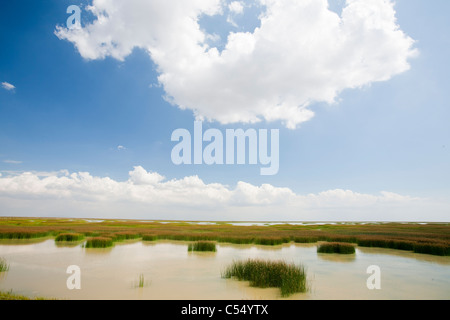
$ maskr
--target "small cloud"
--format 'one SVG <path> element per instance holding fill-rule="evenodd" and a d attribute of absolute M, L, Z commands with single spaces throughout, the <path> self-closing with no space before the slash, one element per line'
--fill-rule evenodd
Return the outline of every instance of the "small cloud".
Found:
<path fill-rule="evenodd" d="M 126 148 L 124 146 L 120 145 L 118 147 L 117 145 L 117 150 L 120 150 L 118 151 L 122 150 L 126 150 Z"/>
<path fill-rule="evenodd" d="M 212 42 L 217 42 L 221 40 L 221 39 L 220 35 L 219 35 L 215 33 L 213 34 L 206 34 L 206 39 Z"/>
<path fill-rule="evenodd" d="M 227 18 L 227 22 L 231 24 L 232 26 L 237 27 L 239 27 L 238 26 L 234 19 L 234 16 L 243 14 L 244 10 L 244 6 L 242 2 L 238 1 L 232 1 L 228 6 L 228 8 L 230 12 Z"/>
<path fill-rule="evenodd" d="M 23 163 L 22 161 L 10 160 L 3 160 L 4 163 L 11 164 L 19 164 Z"/>
<path fill-rule="evenodd" d="M 161 88 L 162 87 L 161 83 L 153 83 L 149 85 L 149 88 Z"/>
<path fill-rule="evenodd" d="M 2 82 L 1 84 L 4 89 L 10 91 L 15 89 L 16 87 L 13 85 L 7 82 Z"/>
<path fill-rule="evenodd" d="M 242 14 L 244 10 L 244 6 L 243 6 L 242 2 L 236 1 L 234 1 L 229 4 L 228 8 L 230 11 L 231 12 L 235 14 Z"/>

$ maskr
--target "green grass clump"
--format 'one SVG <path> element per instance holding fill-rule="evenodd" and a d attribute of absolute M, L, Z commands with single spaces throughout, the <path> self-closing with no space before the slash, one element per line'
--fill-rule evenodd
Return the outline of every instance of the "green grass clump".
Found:
<path fill-rule="evenodd" d="M 14 294 L 12 291 L 6 291 L 8 292 L 2 291 L 0 291 L 0 300 L 5 300 L 3 301 L 10 300 L 56 300 L 54 299 L 50 299 L 42 297 L 35 297 L 33 298 L 21 295 Z"/>
<path fill-rule="evenodd" d="M 142 240 L 145 241 L 156 241 L 158 240 L 158 236 L 157 236 L 153 234 L 145 234 L 143 235 L 142 236 Z"/>
<path fill-rule="evenodd" d="M 82 234 L 76 233 L 60 233 L 55 239 L 56 242 L 74 242 L 83 240 L 86 237 Z"/>
<path fill-rule="evenodd" d="M 254 243 L 260 245 L 268 245 L 270 246 L 279 245 L 290 242 L 290 239 L 287 237 L 260 237 L 254 239 Z"/>
<path fill-rule="evenodd" d="M 322 244 L 317 248 L 317 252 L 320 253 L 330 253 L 347 254 L 351 254 L 355 253 L 355 249 L 353 245 L 347 243 L 343 243 L 333 242 L 332 243 L 328 243 Z"/>
<path fill-rule="evenodd" d="M 9 270 L 9 266 L 5 259 L 4 258 L 0 258 L 0 272 L 5 272 Z"/>
<path fill-rule="evenodd" d="M 274 261 L 254 260 L 250 259 L 246 261 L 238 261 L 229 266 L 222 275 L 223 278 L 236 278 L 237 280 L 250 282 L 250 286 L 263 288 L 274 287 L 280 288 L 282 297 L 285 297 L 295 293 L 302 293 L 307 291 L 306 274 L 304 267 L 293 264 L 288 264 L 282 261 Z"/>
<path fill-rule="evenodd" d="M 86 248 L 105 248 L 112 247 L 113 245 L 113 239 L 112 239 L 108 237 L 95 237 L 87 240 L 84 246 Z"/>
<path fill-rule="evenodd" d="M 293 241 L 296 243 L 314 243 L 318 241 L 319 240 L 318 237 L 306 237 L 296 236 L 292 238 L 292 242 Z"/>
<path fill-rule="evenodd" d="M 135 239 L 140 238 L 140 236 L 138 233 L 128 232 L 119 232 L 114 234 L 114 239 L 115 241 L 119 241 Z"/>
<path fill-rule="evenodd" d="M 447 246 L 442 244 L 422 243 L 416 243 L 414 246 L 414 250 L 412 250 L 416 253 L 420 253 L 436 255 L 441 256 L 449 256 L 450 254 L 450 246 Z"/>
<path fill-rule="evenodd" d="M 143 288 L 145 285 L 144 275 L 142 274 L 140 274 L 139 278 L 139 282 L 138 286 L 141 288 Z"/>
<path fill-rule="evenodd" d="M 19 240 L 32 239 L 44 237 L 51 235 L 51 232 L 41 231 L 43 232 L 37 231 L 13 231 L 9 232 L 0 232 L 0 239 L 7 239 L 12 240 L 12 239 L 16 240 L 17 239 Z"/>
<path fill-rule="evenodd" d="M 207 241 L 199 241 L 192 244 L 189 244 L 188 249 L 188 251 L 206 251 L 215 252 L 216 250 L 216 246 L 215 242 Z"/>

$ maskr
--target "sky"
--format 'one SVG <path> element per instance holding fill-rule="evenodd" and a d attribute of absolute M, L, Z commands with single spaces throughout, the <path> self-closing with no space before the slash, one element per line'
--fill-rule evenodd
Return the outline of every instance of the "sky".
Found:
<path fill-rule="evenodd" d="M 0 14 L 0 216 L 34 216 L 177 220 L 332 221 L 450 221 L 450 131 L 449 88 L 450 24 L 447 15 L 450 5 L 447 0 L 258 0 L 240 1 L 218 0 L 80 0 L 15 0 L 3 4 Z M 194 137 L 194 121 L 202 121 L 203 132 L 212 129 L 226 137 L 227 130 L 279 130 L 279 166 L 275 175 L 261 175 L 262 162 L 252 164 L 247 156 L 245 164 L 174 164 L 171 154 L 178 142 L 171 139 L 174 130 L 183 129 Z M 78 6 L 80 13 L 67 9 L 72 5 Z"/>

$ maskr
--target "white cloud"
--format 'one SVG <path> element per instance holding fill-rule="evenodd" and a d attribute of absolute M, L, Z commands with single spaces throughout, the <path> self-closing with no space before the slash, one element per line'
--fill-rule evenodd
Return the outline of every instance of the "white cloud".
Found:
<path fill-rule="evenodd" d="M 22 161 L 12 160 L 3 160 L 4 163 L 11 164 L 19 164 L 23 163 Z"/>
<path fill-rule="evenodd" d="M 39 172 L 8 173 L 0 177 L 0 211 L 5 212 L 15 212 L 18 206 L 23 209 L 28 208 L 28 215 L 37 215 L 36 211 L 45 209 L 44 216 L 53 210 L 56 215 L 61 215 L 60 206 L 64 206 L 65 214 L 77 216 L 91 210 L 88 215 L 111 216 L 115 214 L 122 218 L 136 218 L 140 217 L 166 219 L 249 220 L 405 220 L 447 220 L 448 204 L 444 211 L 437 210 L 425 217 L 430 210 L 420 211 L 429 205 L 426 199 L 415 198 L 390 192 L 382 192 L 378 195 L 357 193 L 353 191 L 340 189 L 305 195 L 297 194 L 288 188 L 277 187 L 267 184 L 257 186 L 244 182 L 238 182 L 234 188 L 218 183 L 207 184 L 197 176 L 193 176 L 168 180 L 157 172 L 149 172 L 139 166 L 129 172 L 129 178 L 125 181 L 117 181 L 110 178 L 93 176 L 87 172 L 71 173 L 65 170 L 45 173 Z"/>
<path fill-rule="evenodd" d="M 136 48 L 145 49 L 158 67 L 160 81 L 166 93 L 167 100 L 183 109 L 191 109 L 199 119 L 214 120 L 223 123 L 270 121 L 283 121 L 288 128 L 293 128 L 313 117 L 315 113 L 308 107 L 315 102 L 334 103 L 340 92 L 346 89 L 357 88 L 379 81 L 385 81 L 409 69 L 409 59 L 415 55 L 414 41 L 403 32 L 397 24 L 393 0 L 348 0 L 340 16 L 329 10 L 327 0 L 253 0 L 266 10 L 260 15 L 260 27 L 251 32 L 238 32 L 229 34 L 225 48 L 222 52 L 207 44 L 211 36 L 199 26 L 199 20 L 202 15 L 221 15 L 226 2 L 218 0 L 170 0 L 166 1 L 146 0 L 94 0 L 88 8 L 98 19 L 81 29 L 73 30 L 57 27 L 55 32 L 58 37 L 72 42 L 84 59 L 101 59 L 109 56 L 122 61 Z M 229 5 L 236 12 L 240 12 L 238 1 Z"/>
<path fill-rule="evenodd" d="M 242 2 L 238 1 L 234 1 L 230 3 L 229 2 L 228 9 L 234 14 L 242 14 L 244 10 L 244 6 Z"/>
<path fill-rule="evenodd" d="M 118 145 L 117 148 L 117 150 L 120 150 L 118 151 L 122 150 L 126 150 L 126 148 L 124 146 L 120 145 Z"/>
<path fill-rule="evenodd" d="M 243 14 L 244 10 L 244 6 L 242 2 L 238 1 L 234 1 L 230 3 L 229 2 L 228 9 L 230 12 L 227 18 L 227 22 L 234 26 L 234 27 L 238 27 L 237 23 L 234 20 L 234 16 Z"/>
<path fill-rule="evenodd" d="M 10 91 L 15 89 L 16 87 L 13 85 L 7 82 L 2 82 L 1 84 L 4 89 Z"/>

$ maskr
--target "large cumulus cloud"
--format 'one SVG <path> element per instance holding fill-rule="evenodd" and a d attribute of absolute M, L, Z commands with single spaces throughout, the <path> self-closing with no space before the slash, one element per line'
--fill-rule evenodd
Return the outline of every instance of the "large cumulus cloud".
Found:
<path fill-rule="evenodd" d="M 417 53 L 413 46 L 415 42 L 402 31 L 397 23 L 394 3 L 390 0 L 347 0 L 341 14 L 337 14 L 329 9 L 327 0 L 254 0 L 239 8 L 241 15 L 252 3 L 263 8 L 259 18 L 260 26 L 248 32 L 229 32 L 223 51 L 208 44 L 212 35 L 202 28 L 199 22 L 202 16 L 221 16 L 237 3 L 216 0 L 94 0 L 88 8 L 97 19 L 80 29 L 69 29 L 58 26 L 55 32 L 58 37 L 72 42 L 83 58 L 91 60 L 100 59 L 110 56 L 122 61 L 136 48 L 145 49 L 158 67 L 159 81 L 166 93 L 167 100 L 183 109 L 191 109 L 198 119 L 219 121 L 224 124 L 240 122 L 249 123 L 261 121 L 281 121 L 289 128 L 295 128 L 300 124 L 311 119 L 314 115 L 311 105 L 316 102 L 334 103 L 342 90 L 365 86 L 378 81 L 385 81 L 409 69 L 409 60 Z"/>

